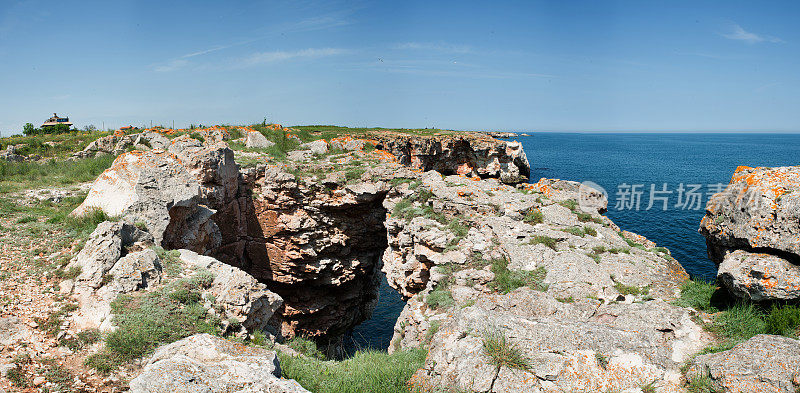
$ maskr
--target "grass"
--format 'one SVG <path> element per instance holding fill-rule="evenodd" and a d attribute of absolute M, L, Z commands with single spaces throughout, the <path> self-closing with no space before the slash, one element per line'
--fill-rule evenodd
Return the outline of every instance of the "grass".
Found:
<path fill-rule="evenodd" d="M 118 329 L 108 334 L 105 339 L 105 347 L 102 351 L 87 358 L 86 364 L 102 373 L 109 373 L 125 362 L 145 356 L 161 345 L 173 342 L 197 333 L 220 334 L 220 323 L 208 316 L 207 309 L 200 304 L 199 288 L 207 281 L 207 276 L 197 275 L 190 278 L 180 280 L 160 290 L 146 294 L 130 295 L 121 295 L 111 304 L 114 322 Z"/>
<path fill-rule="evenodd" d="M 529 209 L 526 213 L 523 219 L 524 222 L 535 225 L 536 224 L 543 223 L 544 219 L 543 213 L 538 209 Z"/>
<path fill-rule="evenodd" d="M 102 157 L 71 161 L 62 161 L 50 160 L 44 163 L 36 162 L 16 162 L 0 161 L 0 191 L 5 192 L 17 191 L 23 189 L 30 189 L 69 185 L 92 181 L 106 169 L 110 167 L 115 157 L 111 156 L 100 156 Z"/>
<path fill-rule="evenodd" d="M 452 294 L 446 285 L 440 284 L 424 298 L 427 305 L 435 309 L 440 308 L 447 308 L 453 305 L 454 301 L 452 297 Z"/>
<path fill-rule="evenodd" d="M 649 292 L 649 286 L 642 287 L 634 286 L 630 286 L 623 284 L 619 282 L 614 282 L 614 289 L 622 295 L 632 295 L 636 296 L 643 295 L 647 295 Z"/>
<path fill-rule="evenodd" d="M 687 391 L 691 393 L 717 393 L 717 390 L 712 387 L 712 382 L 709 376 L 707 375 L 697 376 L 689 380 L 687 387 Z"/>
<path fill-rule="evenodd" d="M 591 215 L 591 214 L 581 212 L 577 212 L 579 213 L 576 213 L 578 221 L 583 222 L 593 222 L 598 224 L 602 224 L 602 220 Z"/>
<path fill-rule="evenodd" d="M 508 293 L 518 288 L 527 286 L 535 290 L 546 290 L 547 286 L 543 282 L 546 276 L 546 270 L 542 266 L 533 271 L 512 271 L 508 269 L 508 260 L 505 258 L 491 260 L 491 269 L 495 276 L 494 280 L 489 284 L 493 289 L 504 294 Z"/>
<path fill-rule="evenodd" d="M 531 245 L 542 244 L 552 249 L 557 251 L 557 250 L 556 246 L 558 241 L 556 239 L 546 236 L 535 236 L 528 243 L 526 243 Z"/>
<path fill-rule="evenodd" d="M 399 351 L 392 354 L 376 351 L 359 351 L 351 358 L 341 361 L 327 361 L 306 357 L 293 357 L 279 352 L 282 375 L 284 378 L 293 379 L 306 389 L 318 393 L 357 393 L 364 392 L 405 393 L 409 392 L 407 384 L 412 375 L 423 365 L 427 352 L 421 349 L 413 349 L 406 351 Z"/>
<path fill-rule="evenodd" d="M 712 305 L 712 298 L 715 292 L 719 289 L 715 284 L 699 279 L 695 280 L 687 280 L 681 287 L 681 294 L 679 299 L 675 303 L 676 305 L 684 307 L 690 307 L 704 312 L 713 313 L 719 311 L 716 307 Z"/>
<path fill-rule="evenodd" d="M 561 205 L 573 211 L 578 207 L 578 202 L 575 200 L 566 200 L 558 203 Z"/>
<path fill-rule="evenodd" d="M 59 345 L 66 347 L 73 351 L 77 351 L 97 342 L 100 341 L 101 337 L 99 330 L 95 329 L 91 329 L 79 332 L 74 336 L 66 337 L 59 340 Z"/>
<path fill-rule="evenodd" d="M 712 331 L 724 338 L 733 342 L 739 342 L 744 341 L 756 335 L 765 331 L 765 323 L 763 319 L 763 313 L 753 303 L 738 303 L 723 312 L 715 317 L 712 327 Z"/>
<path fill-rule="evenodd" d="M 794 305 L 788 305 L 780 306 L 773 304 L 771 309 L 765 317 L 765 333 L 790 337 L 797 338 L 800 327 L 800 306 Z"/>
<path fill-rule="evenodd" d="M 325 359 L 324 353 L 319 350 L 315 342 L 309 339 L 301 337 L 294 337 L 286 342 L 286 345 L 305 356 L 321 360 Z"/>
<path fill-rule="evenodd" d="M 502 367 L 507 367 L 513 369 L 526 370 L 530 370 L 530 360 L 525 357 L 518 345 L 510 341 L 504 332 L 497 328 L 490 328 L 483 334 L 482 343 L 483 354 L 489 359 L 489 363 L 496 367 L 496 375 Z"/>
<path fill-rule="evenodd" d="M 583 237 L 586 235 L 595 236 L 597 235 L 597 231 L 589 226 L 581 227 L 572 227 L 564 229 L 560 229 L 562 231 L 576 236 Z"/>

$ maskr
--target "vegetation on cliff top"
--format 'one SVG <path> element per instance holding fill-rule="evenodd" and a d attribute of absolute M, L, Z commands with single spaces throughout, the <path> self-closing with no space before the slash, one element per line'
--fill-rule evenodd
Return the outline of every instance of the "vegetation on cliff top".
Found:
<path fill-rule="evenodd" d="M 301 356 L 291 356 L 278 351 L 283 377 L 295 380 L 306 389 L 316 393 L 357 393 L 364 392 L 409 393 L 407 382 L 416 371 L 423 365 L 427 352 L 421 349 L 413 349 L 405 351 L 399 351 L 392 354 L 376 351 L 359 351 L 351 358 L 341 361 L 326 361 L 311 357 Z"/>

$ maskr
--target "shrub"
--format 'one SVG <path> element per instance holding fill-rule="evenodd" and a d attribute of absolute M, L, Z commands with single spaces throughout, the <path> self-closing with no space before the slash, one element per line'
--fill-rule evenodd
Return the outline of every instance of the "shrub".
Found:
<path fill-rule="evenodd" d="M 593 228 L 588 226 L 584 226 L 583 230 L 585 234 L 592 236 L 597 236 L 597 231 Z"/>
<path fill-rule="evenodd" d="M 318 348 L 317 344 L 313 341 L 309 339 L 301 337 L 294 337 L 286 342 L 286 345 L 298 352 L 306 356 L 317 359 L 324 360 L 325 356 Z"/>
<path fill-rule="evenodd" d="M 566 201 L 559 202 L 559 204 L 569 209 L 574 211 L 577 207 L 578 205 L 577 201 L 573 200 L 564 200 Z"/>
<path fill-rule="evenodd" d="M 444 286 L 440 284 L 439 286 L 428 294 L 425 299 L 426 304 L 433 308 L 446 308 L 451 306 L 454 302 L 452 295 L 449 289 Z"/>
<path fill-rule="evenodd" d="M 426 351 L 421 349 L 413 349 L 406 351 L 399 351 L 392 354 L 376 351 L 359 351 L 351 358 L 341 361 L 323 361 L 318 359 L 305 357 L 293 357 L 279 352 L 281 369 L 283 377 L 295 380 L 306 389 L 318 393 L 353 393 L 370 392 L 393 393 L 408 393 L 409 389 L 407 383 L 414 373 L 423 365 L 426 355 Z"/>

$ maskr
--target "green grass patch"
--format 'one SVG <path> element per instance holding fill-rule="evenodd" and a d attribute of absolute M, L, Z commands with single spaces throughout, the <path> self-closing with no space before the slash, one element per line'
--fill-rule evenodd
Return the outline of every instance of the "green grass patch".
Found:
<path fill-rule="evenodd" d="M 527 244 L 531 245 L 542 244 L 552 249 L 557 251 L 556 245 L 558 241 L 556 239 L 546 236 L 534 236 Z"/>
<path fill-rule="evenodd" d="M 114 323 L 119 328 L 106 336 L 104 349 L 86 359 L 86 365 L 94 368 L 102 373 L 109 373 L 125 362 L 145 356 L 161 345 L 173 342 L 197 333 L 220 334 L 220 322 L 210 318 L 205 307 L 199 303 L 200 297 L 197 290 L 207 281 L 207 277 L 196 275 L 154 292 L 134 295 L 120 295 L 111 305 Z"/>
<path fill-rule="evenodd" d="M 482 340 L 482 346 L 483 354 L 488 358 L 491 365 L 495 366 L 498 372 L 500 368 L 505 367 L 513 369 L 526 370 L 530 370 L 530 360 L 525 357 L 518 345 L 510 341 L 504 332 L 496 328 L 485 331 Z"/>
<path fill-rule="evenodd" d="M 303 387 L 316 393 L 353 393 L 370 392 L 393 393 L 409 393 L 407 383 L 416 370 L 422 367 L 427 354 L 425 350 L 419 349 L 413 349 L 405 351 L 399 351 L 392 354 L 376 351 L 359 351 L 351 358 L 341 361 L 327 361 L 306 357 L 293 357 L 279 352 L 282 375 L 283 377 L 296 380 Z"/>
<path fill-rule="evenodd" d="M 526 213 L 523 219 L 524 222 L 534 225 L 536 224 L 543 223 L 544 219 L 543 213 L 538 209 L 529 209 Z"/>
<path fill-rule="evenodd" d="M 521 287 L 529 287 L 535 290 L 545 291 L 547 287 L 543 282 L 547 273 L 544 267 L 539 267 L 535 270 L 531 271 L 512 271 L 508 269 L 508 260 L 505 258 L 491 260 L 491 269 L 495 276 L 494 280 L 489 284 L 493 289 L 501 293 L 505 294 Z"/>
<path fill-rule="evenodd" d="M 111 166 L 115 157 L 111 156 L 100 156 L 102 157 L 71 161 L 62 161 L 50 160 L 44 163 L 36 162 L 11 162 L 0 159 L 0 191 L 7 192 L 29 189 L 71 185 L 95 180 L 99 174 Z"/>
<path fill-rule="evenodd" d="M 712 305 L 712 298 L 718 287 L 712 283 L 701 280 L 687 280 L 681 287 L 681 294 L 679 299 L 675 303 L 676 305 L 684 307 L 690 307 L 704 312 L 713 313 L 719 311 L 716 307 Z"/>

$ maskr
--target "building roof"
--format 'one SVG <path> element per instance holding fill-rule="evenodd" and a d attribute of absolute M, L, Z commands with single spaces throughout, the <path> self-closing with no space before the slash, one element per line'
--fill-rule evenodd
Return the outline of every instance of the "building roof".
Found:
<path fill-rule="evenodd" d="M 60 124 L 71 126 L 74 124 L 70 122 L 68 117 L 59 117 L 55 112 L 52 117 L 46 120 L 42 125 L 42 127 L 59 125 Z"/>

